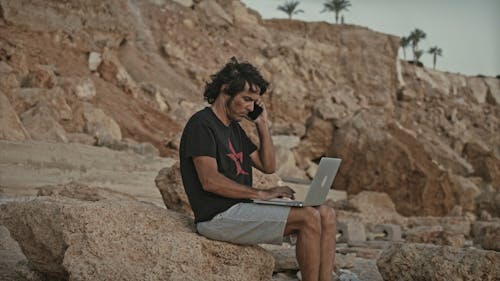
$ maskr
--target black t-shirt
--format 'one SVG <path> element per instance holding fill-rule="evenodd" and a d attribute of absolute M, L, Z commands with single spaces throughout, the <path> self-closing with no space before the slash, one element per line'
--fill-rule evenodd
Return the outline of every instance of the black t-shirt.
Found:
<path fill-rule="evenodd" d="M 193 157 L 198 156 L 207 156 L 215 158 L 217 162 L 219 172 L 228 178 L 238 183 L 248 186 L 252 186 L 252 163 L 249 155 L 257 148 L 251 141 L 237 122 L 231 122 L 229 126 L 225 126 L 222 122 L 208 106 L 206 108 L 196 113 L 190 118 L 185 127 L 181 138 L 180 149 L 180 166 L 182 178 L 185 190 L 195 217 L 195 223 L 205 221 L 211 220 L 215 215 L 228 209 L 235 204 L 242 202 L 250 202 L 250 200 L 244 199 L 234 199 L 223 197 L 207 191 L 203 189 L 194 166 Z"/>

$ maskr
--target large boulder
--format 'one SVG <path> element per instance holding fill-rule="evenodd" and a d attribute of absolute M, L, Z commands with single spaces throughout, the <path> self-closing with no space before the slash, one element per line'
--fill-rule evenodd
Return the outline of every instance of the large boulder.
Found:
<path fill-rule="evenodd" d="M 184 215 L 137 201 L 120 201 L 104 200 L 95 202 L 83 201 L 59 197 L 40 197 L 30 202 L 12 203 L 1 205 L 0 222 L 8 228 L 12 236 L 16 240 L 34 268 L 52 280 L 210 280 L 270 280 L 274 264 L 272 256 L 257 246 L 242 246 L 209 240 L 195 233 L 192 219 Z"/>
<path fill-rule="evenodd" d="M 193 213 L 189 203 L 188 198 L 186 194 L 184 189 L 180 171 L 180 163 L 178 160 L 173 166 L 161 169 L 155 179 L 155 183 L 161 194 L 165 205 L 168 209 L 187 214 L 193 216 Z"/>
<path fill-rule="evenodd" d="M 416 133 L 396 122 L 390 121 L 390 117 L 380 112 L 380 110 L 363 110 L 345 122 L 343 126 L 335 130 L 334 139 L 330 154 L 343 159 L 335 184 L 335 188 L 347 190 L 351 195 L 366 190 L 386 192 L 396 204 L 396 210 L 403 215 L 443 215 L 448 213 L 457 201 L 453 192 L 451 177 L 439 164 L 435 159 L 434 155 L 427 151 L 422 141 Z"/>
<path fill-rule="evenodd" d="M 404 281 L 427 280 L 439 281 L 458 280 L 485 281 L 494 281 L 500 279 L 500 253 L 498 252 L 473 249 L 463 249 L 445 246 L 437 246 L 426 244 L 401 244 L 397 243 L 392 245 L 383 252 L 377 262 L 377 265 L 382 276 L 385 281 Z"/>

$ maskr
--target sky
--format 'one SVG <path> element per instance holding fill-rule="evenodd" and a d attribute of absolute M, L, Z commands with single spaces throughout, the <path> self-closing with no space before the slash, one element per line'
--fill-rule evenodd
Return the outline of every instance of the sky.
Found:
<path fill-rule="evenodd" d="M 437 46 L 443 50 L 443 56 L 437 58 L 436 69 L 444 71 L 469 75 L 476 75 L 480 74 L 490 76 L 500 75 L 500 0 L 357 0 L 350 0 L 351 6 L 348 11 L 343 13 L 345 23 L 368 27 L 373 30 L 402 37 L 407 36 L 416 28 L 423 30 L 427 36 L 419 45 L 420 49 L 427 51 L 431 46 Z M 335 18 L 334 13 L 322 13 L 324 0 L 301 0 L 298 8 L 305 11 L 292 17 L 295 19 L 309 21 L 326 21 L 334 24 Z M 259 12 L 264 19 L 275 18 L 287 18 L 287 14 L 276 9 L 286 0 L 241 0 L 246 6 Z M 426 53 L 420 58 L 426 67 L 432 67 L 432 55 Z M 407 59 L 412 58 L 411 48 L 407 48 Z"/>

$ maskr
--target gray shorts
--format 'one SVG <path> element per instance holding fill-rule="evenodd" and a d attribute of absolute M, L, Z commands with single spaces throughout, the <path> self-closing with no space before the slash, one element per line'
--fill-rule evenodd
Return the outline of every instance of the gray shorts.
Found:
<path fill-rule="evenodd" d="M 284 237 L 284 232 L 287 219 L 291 208 L 286 206 L 260 205 L 252 203 L 238 203 L 227 210 L 218 214 L 209 221 L 198 223 L 196 226 L 199 233 L 207 238 L 239 244 L 253 245 L 258 244 L 282 244 Z"/>

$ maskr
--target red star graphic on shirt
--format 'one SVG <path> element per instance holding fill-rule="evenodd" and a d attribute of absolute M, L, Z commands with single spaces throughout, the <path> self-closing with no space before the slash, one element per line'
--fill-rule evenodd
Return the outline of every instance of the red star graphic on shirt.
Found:
<path fill-rule="evenodd" d="M 250 174 L 242 169 L 241 165 L 243 162 L 243 156 L 242 152 L 236 152 L 229 138 L 228 137 L 229 148 L 231 152 L 231 153 L 225 155 L 227 156 L 234 161 L 237 171 L 236 176 L 241 175 L 239 174 L 248 175 Z"/>

